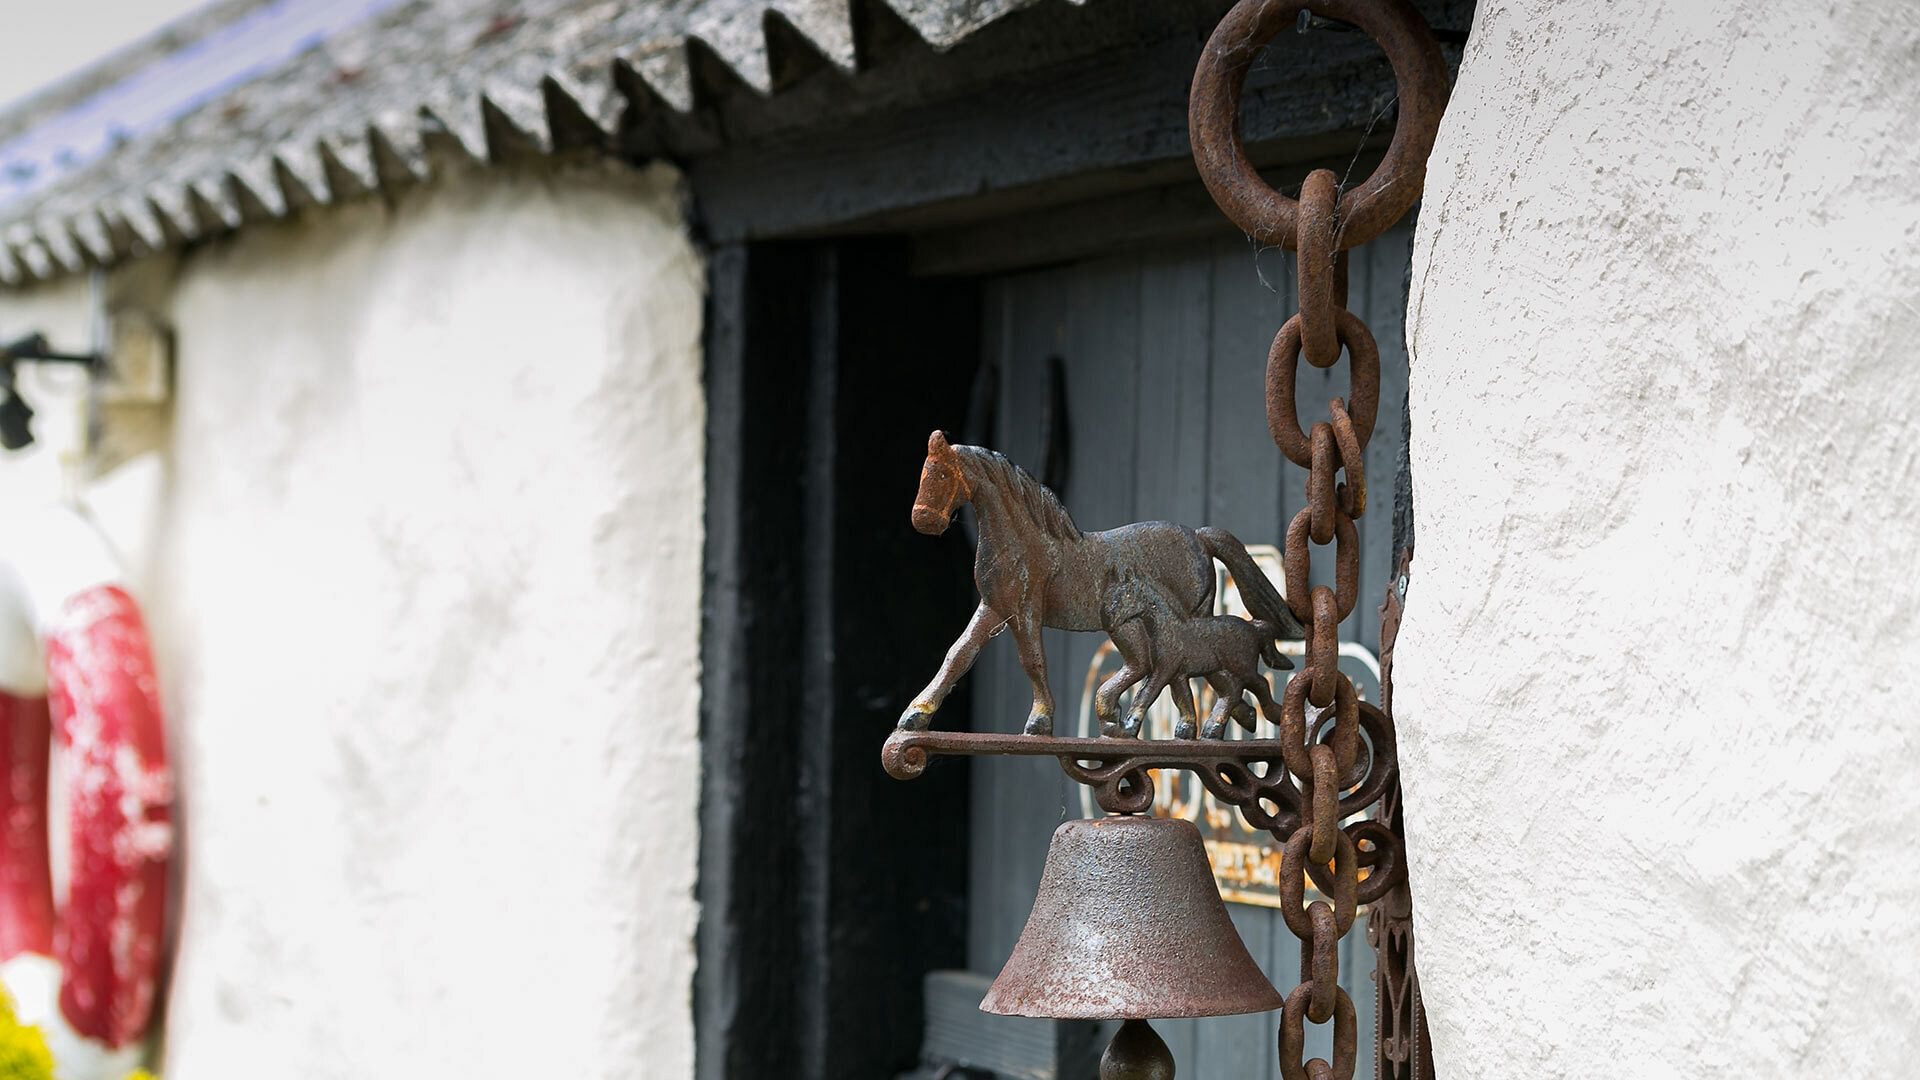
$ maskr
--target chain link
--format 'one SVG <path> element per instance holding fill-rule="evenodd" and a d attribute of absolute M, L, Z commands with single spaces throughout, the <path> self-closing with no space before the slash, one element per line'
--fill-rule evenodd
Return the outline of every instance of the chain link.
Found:
<path fill-rule="evenodd" d="M 1312 174 L 1302 191 L 1297 269 L 1302 311 L 1283 326 L 1270 353 L 1266 391 L 1270 427 L 1283 454 L 1308 470 L 1307 503 L 1288 526 L 1283 555 L 1288 601 L 1308 629 L 1305 664 L 1285 688 L 1283 713 L 1290 721 L 1282 738 L 1303 740 L 1304 755 L 1288 753 L 1288 765 L 1303 794 L 1302 825 L 1283 850 L 1280 873 L 1287 926 L 1301 941 L 1301 982 L 1288 999 L 1279 1040 L 1283 1076 L 1351 1080 L 1357 1058 L 1357 1033 L 1351 1000 L 1339 985 L 1338 940 L 1350 929 L 1359 892 L 1360 857 L 1354 838 L 1340 828 L 1339 787 L 1356 762 L 1360 737 L 1357 696 L 1348 677 L 1338 671 L 1339 625 L 1357 606 L 1359 567 L 1356 518 L 1365 512 L 1364 453 L 1377 411 L 1379 391 L 1378 351 L 1364 323 L 1343 306 L 1334 307 L 1335 250 L 1337 186 L 1330 172 Z M 1328 416 L 1301 439 L 1295 388 L 1299 360 L 1330 367 L 1344 351 L 1350 358 L 1356 418 L 1341 397 L 1329 403 Z M 1333 1059 L 1302 1061 L 1305 1024 L 1333 1024 Z M 1312 548 L 1334 546 L 1334 584 L 1310 587 Z M 1304 705 L 1333 712 L 1329 741 L 1306 743 Z M 1324 878 L 1334 899 L 1299 908 L 1307 877 Z"/>
<path fill-rule="evenodd" d="M 1316 368 L 1328 368 L 1338 360 L 1341 350 L 1336 327 L 1335 278 L 1344 278 L 1336 258 L 1338 179 L 1331 170 L 1322 169 L 1311 172 L 1303 184 L 1299 198 L 1297 266 L 1300 329 L 1305 359 Z M 1345 293 L 1343 280 L 1338 292 Z"/>
<path fill-rule="evenodd" d="M 1352 926 L 1357 904 L 1381 897 L 1405 875 L 1394 831 L 1370 820 L 1342 829 L 1340 821 L 1377 800 L 1395 771 L 1391 719 L 1362 701 L 1339 667 L 1339 624 L 1355 611 L 1359 590 L 1359 548 L 1355 523 L 1367 510 L 1365 451 L 1376 422 L 1380 395 L 1380 351 L 1367 324 L 1347 308 L 1347 250 L 1389 229 L 1417 199 L 1444 96 L 1444 70 L 1429 30 L 1406 0 L 1314 0 L 1313 4 L 1242 0 L 1215 30 L 1196 73 L 1189 112 L 1197 166 L 1220 208 L 1257 241 L 1295 250 L 1299 309 L 1277 332 L 1267 357 L 1265 403 L 1270 435 L 1286 459 L 1307 471 L 1306 503 L 1286 529 L 1283 556 L 1287 604 L 1307 631 L 1305 663 L 1283 690 L 1279 723 L 1285 769 L 1300 789 L 1300 824 L 1283 846 L 1280 871 L 1281 911 L 1288 928 L 1301 942 L 1301 982 L 1286 999 L 1279 1039 L 1280 1071 L 1284 1080 L 1351 1080 L 1358 1057 L 1353 1003 L 1339 983 L 1338 941 Z M 1321 15 L 1355 23 L 1383 46 L 1394 66 L 1401 113 L 1386 159 L 1373 175 L 1344 193 L 1334 172 L 1316 169 L 1305 178 L 1297 202 L 1269 188 L 1249 164 L 1236 129 L 1241 82 L 1260 48 L 1307 7 Z M 1349 362 L 1349 393 L 1328 403 L 1327 419 L 1302 429 L 1296 397 L 1298 364 L 1330 369 L 1344 353 Z M 1332 1058 L 1303 1061 L 1306 1023 L 1333 1025 Z M 1312 548 L 1334 547 L 1334 584 L 1310 586 Z M 1304 903 L 1308 878 L 1330 898 Z M 1370 743 L 1366 766 L 1360 764 L 1363 727 Z M 1310 726 L 1307 704 L 1324 713 Z"/>

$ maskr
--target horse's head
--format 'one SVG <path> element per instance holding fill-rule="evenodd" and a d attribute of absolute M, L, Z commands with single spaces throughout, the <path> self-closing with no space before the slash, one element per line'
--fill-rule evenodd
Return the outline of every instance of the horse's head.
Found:
<path fill-rule="evenodd" d="M 971 491 L 963 472 L 960 456 L 941 431 L 936 430 L 931 435 L 912 514 L 913 527 L 920 533 L 937 536 L 945 531 L 959 505 L 971 499 Z"/>

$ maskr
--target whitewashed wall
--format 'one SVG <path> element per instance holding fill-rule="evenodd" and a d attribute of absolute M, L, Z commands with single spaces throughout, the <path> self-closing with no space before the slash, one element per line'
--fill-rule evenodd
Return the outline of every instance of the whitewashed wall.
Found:
<path fill-rule="evenodd" d="M 1914 607 L 1920 524 L 1920 8 L 1901 0 L 1818 6 L 1749 0 L 1483 1 L 1430 175 L 1416 249 L 1410 319 L 1418 552 L 1397 671 L 1422 975 L 1443 1075 L 1457 1077 L 1909 1076 L 1920 1052 L 1920 750 L 1920 622 Z"/>
<path fill-rule="evenodd" d="M 180 954 L 169 1005 L 166 1075 L 184 1080 L 551 1077 L 667 1080 L 690 1076 L 698 751 L 696 718 L 704 425 L 699 345 L 703 268 L 685 233 L 677 177 L 662 168 L 643 175 L 478 176 L 414 194 L 395 208 L 364 204 L 299 227 L 262 229 L 186 260 L 162 300 L 179 338 L 172 434 L 149 525 L 124 512 L 139 559 L 177 735 L 188 846 Z M 0 303 L 0 331 L 75 305 L 71 291 Z M 0 472 L 0 497 L 47 486 L 18 461 Z"/>

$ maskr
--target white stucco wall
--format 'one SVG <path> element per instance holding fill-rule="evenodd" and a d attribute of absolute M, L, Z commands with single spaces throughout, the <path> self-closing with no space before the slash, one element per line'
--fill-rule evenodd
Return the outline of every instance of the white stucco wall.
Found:
<path fill-rule="evenodd" d="M 167 1065 L 185 1080 L 400 1077 L 678 1077 L 690 1075 L 697 783 L 697 669 L 704 432 L 699 345 L 702 270 L 686 235 L 671 173 L 644 178 L 503 182 L 493 176 L 300 230 L 263 234 L 189 265 L 172 310 L 181 355 L 159 628 L 184 726 L 191 857 Z"/>
<path fill-rule="evenodd" d="M 1912 574 L 1920 555 L 1920 363 L 1920 8 L 1900 0 L 1822 6 L 1750 0 L 1484 0 L 1432 166 L 1417 242 L 1409 319 L 1418 551 L 1396 670 L 1421 967 L 1442 1074 L 1451 1077 L 1908 1076 L 1920 1055 L 1920 726 L 1920 628 Z"/>
<path fill-rule="evenodd" d="M 139 562 L 176 733 L 187 846 L 179 960 L 170 995 L 165 1070 L 170 1080 L 560 1077 L 665 1080 L 691 1076 L 699 602 L 705 420 L 699 344 L 704 269 L 686 234 L 677 176 L 662 170 L 514 178 L 501 172 L 447 181 L 389 208 L 375 203 L 329 212 L 300 227 L 260 229 L 186 259 L 160 303 L 178 336 L 172 439 Z M 78 288 L 0 303 L 0 330 L 77 306 Z M 0 464 L 0 494 L 47 490 L 46 468 L 24 459 Z"/>

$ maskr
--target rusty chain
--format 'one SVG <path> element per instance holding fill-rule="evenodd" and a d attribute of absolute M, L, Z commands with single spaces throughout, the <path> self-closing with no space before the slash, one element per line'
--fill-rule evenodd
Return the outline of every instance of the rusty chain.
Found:
<path fill-rule="evenodd" d="M 1269 352 L 1264 394 L 1270 435 L 1286 459 L 1307 471 L 1307 502 L 1286 529 L 1283 556 L 1287 603 L 1308 631 L 1305 663 L 1282 693 L 1280 732 L 1284 768 L 1298 786 L 1297 825 L 1283 847 L 1280 877 L 1284 922 L 1302 944 L 1300 982 L 1286 998 L 1279 1037 L 1280 1071 L 1285 1080 L 1352 1080 L 1357 1060 L 1357 1028 L 1352 1000 L 1338 982 L 1338 940 L 1352 928 L 1357 905 L 1380 898 L 1405 874 L 1394 830 L 1370 820 L 1341 828 L 1341 819 L 1375 802 L 1381 791 L 1347 793 L 1366 774 L 1389 776 L 1393 746 L 1391 718 L 1359 697 L 1338 666 L 1338 626 L 1358 604 L 1359 548 L 1354 522 L 1366 512 L 1365 451 L 1376 422 L 1380 392 L 1379 352 L 1368 326 L 1347 307 L 1347 250 L 1386 232 L 1418 199 L 1446 92 L 1445 69 L 1431 30 L 1406 0 L 1241 0 L 1214 31 L 1198 64 L 1190 101 L 1190 130 L 1200 175 L 1222 211 L 1258 243 L 1295 250 L 1300 310 L 1280 327 Z M 1343 193 L 1335 173 L 1317 169 L 1304 180 L 1297 201 L 1275 191 L 1255 172 L 1237 133 L 1242 80 L 1263 47 L 1282 29 L 1292 26 L 1302 11 L 1355 24 L 1379 43 L 1394 67 L 1400 115 L 1384 159 L 1372 175 Z M 1302 429 L 1296 396 L 1298 362 L 1329 369 L 1345 354 L 1349 362 L 1349 393 L 1328 403 L 1328 419 Z M 1333 1025 L 1332 1058 L 1303 1060 L 1307 1023 Z M 1312 547 L 1334 546 L 1334 584 L 1310 587 Z M 1330 898 L 1304 902 L 1309 878 Z M 1368 765 L 1360 765 L 1362 727 L 1371 741 Z M 1324 713 L 1309 728 L 1308 704 Z"/>

